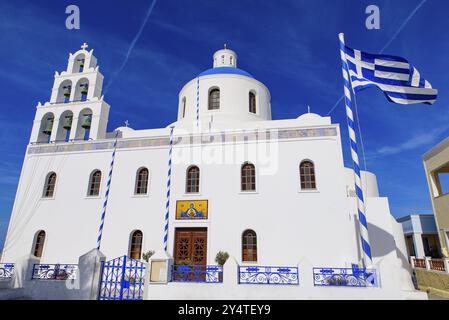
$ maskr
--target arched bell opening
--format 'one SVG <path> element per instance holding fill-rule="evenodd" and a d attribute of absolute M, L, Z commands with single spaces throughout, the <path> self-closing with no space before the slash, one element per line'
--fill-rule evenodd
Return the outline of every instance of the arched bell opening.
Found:
<path fill-rule="evenodd" d="M 89 90 L 89 81 L 87 78 L 83 78 L 79 80 L 78 81 L 76 85 L 75 92 L 74 101 L 87 101 L 87 98 Z"/>
<path fill-rule="evenodd" d="M 85 66 L 86 58 L 85 54 L 81 53 L 75 57 L 73 65 L 72 73 L 80 73 L 84 71 Z"/>
<path fill-rule="evenodd" d="M 67 110 L 60 115 L 56 138 L 56 141 L 60 142 L 63 141 L 69 141 L 70 137 L 70 133 L 72 129 L 73 117 L 73 112 L 69 110 Z"/>
<path fill-rule="evenodd" d="M 53 131 L 54 119 L 55 118 L 53 113 L 49 112 L 44 115 L 41 120 L 39 132 L 37 142 L 40 143 L 49 143 L 52 131 Z"/>
<path fill-rule="evenodd" d="M 58 97 L 57 95 L 56 103 L 65 103 L 70 102 L 70 100 L 72 89 L 72 81 L 70 80 L 64 80 L 60 85 L 58 91 Z"/>
<path fill-rule="evenodd" d="M 89 108 L 85 108 L 79 113 L 75 139 L 80 140 L 89 140 L 90 138 L 90 133 L 92 124 L 92 120 L 93 114 L 91 109 Z"/>

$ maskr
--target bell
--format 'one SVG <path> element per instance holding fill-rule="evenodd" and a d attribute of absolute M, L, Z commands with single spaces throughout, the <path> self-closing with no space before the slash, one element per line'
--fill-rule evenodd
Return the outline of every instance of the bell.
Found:
<path fill-rule="evenodd" d="M 78 59 L 78 62 L 80 62 L 80 66 L 81 68 L 84 67 L 85 59 Z"/>
<path fill-rule="evenodd" d="M 71 93 L 71 86 L 64 86 L 63 89 L 63 95 L 66 97 L 70 97 Z"/>
<path fill-rule="evenodd" d="M 90 129 L 91 126 L 92 116 L 91 114 L 85 114 L 84 117 L 83 122 L 81 126 L 82 128 L 86 129 Z"/>
<path fill-rule="evenodd" d="M 81 94 L 83 95 L 87 95 L 88 91 L 88 83 L 83 83 L 85 84 L 80 84 L 81 90 Z"/>
<path fill-rule="evenodd" d="M 42 133 L 46 134 L 47 135 L 51 135 L 54 119 L 55 118 L 48 118 L 46 123 L 46 127 L 43 129 Z"/>
<path fill-rule="evenodd" d="M 64 129 L 66 130 L 70 130 L 72 125 L 73 116 L 66 116 L 65 119 L 63 126 Z"/>

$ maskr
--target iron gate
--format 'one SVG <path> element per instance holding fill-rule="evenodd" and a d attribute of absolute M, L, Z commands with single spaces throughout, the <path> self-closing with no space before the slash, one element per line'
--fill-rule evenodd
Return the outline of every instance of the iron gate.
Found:
<path fill-rule="evenodd" d="M 101 300 L 143 300 L 143 292 L 146 269 L 146 264 L 138 260 L 129 258 L 125 255 L 102 263 L 102 269 L 98 299 Z"/>

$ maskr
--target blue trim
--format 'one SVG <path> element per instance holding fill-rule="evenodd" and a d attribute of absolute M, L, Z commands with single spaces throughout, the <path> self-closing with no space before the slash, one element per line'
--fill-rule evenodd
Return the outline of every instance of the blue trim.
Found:
<path fill-rule="evenodd" d="M 241 284 L 283 285 L 299 285 L 299 271 L 297 267 L 289 267 L 267 266 L 238 266 L 238 283 Z"/>
<path fill-rule="evenodd" d="M 172 265 L 172 282 L 184 282 L 207 283 L 223 283 L 223 267 L 220 265 Z"/>
<path fill-rule="evenodd" d="M 350 287 L 378 287 L 378 283 L 376 270 L 372 269 L 360 268 L 355 265 L 351 268 L 331 268 L 329 267 L 313 268 L 314 286 L 327 286 Z"/>
<path fill-rule="evenodd" d="M 232 67 L 215 67 L 217 68 L 213 68 L 206 70 L 199 74 L 199 76 L 213 75 L 216 74 L 234 74 L 246 76 L 251 78 L 255 78 L 252 75 L 245 71 L 241 69 Z"/>
<path fill-rule="evenodd" d="M 12 277 L 14 273 L 15 268 L 13 263 L 0 263 L 0 281 L 7 280 L 11 280 Z"/>
<path fill-rule="evenodd" d="M 32 280 L 73 280 L 77 278 L 77 274 L 78 266 L 77 264 L 34 264 L 32 274 Z"/>

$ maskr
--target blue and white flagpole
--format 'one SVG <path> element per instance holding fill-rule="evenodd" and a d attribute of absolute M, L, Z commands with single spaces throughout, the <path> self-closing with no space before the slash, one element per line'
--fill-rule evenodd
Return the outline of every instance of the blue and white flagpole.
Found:
<path fill-rule="evenodd" d="M 173 136 L 174 126 L 170 126 L 169 148 L 168 167 L 167 184 L 166 205 L 165 218 L 164 233 L 163 244 L 165 252 L 167 252 L 168 237 L 169 221 L 170 196 L 171 180 L 172 159 L 173 141 Z"/>
<path fill-rule="evenodd" d="M 107 206 L 110 189 L 115 158 L 117 144 L 119 131 L 116 131 L 115 141 L 114 142 L 113 147 L 112 160 L 111 160 L 109 172 L 108 177 L 107 186 L 105 194 L 105 199 L 103 204 L 103 208 L 101 216 L 101 220 L 97 241 L 97 249 L 99 250 L 100 248 L 102 236 L 103 229 L 104 225 Z"/>
<path fill-rule="evenodd" d="M 360 238 L 363 255 L 363 262 L 365 267 L 369 267 L 372 263 L 372 258 L 371 247 L 369 242 L 367 221 L 366 217 L 364 197 L 361 180 L 356 132 L 355 130 L 356 124 L 354 118 L 354 114 L 352 106 L 352 101 L 351 94 L 352 88 L 350 76 L 348 69 L 345 50 L 344 33 L 339 33 L 340 49 L 342 64 L 342 69 L 344 81 L 344 88 L 346 111 L 351 149 L 351 154 L 353 162 L 354 175 L 355 179 L 355 187 L 357 198 L 358 215 L 360 228 Z"/>
<path fill-rule="evenodd" d="M 199 109 L 200 111 L 199 104 L 199 77 L 198 75 L 197 82 L 197 86 L 196 103 L 196 125 L 198 131 L 199 129 Z"/>

